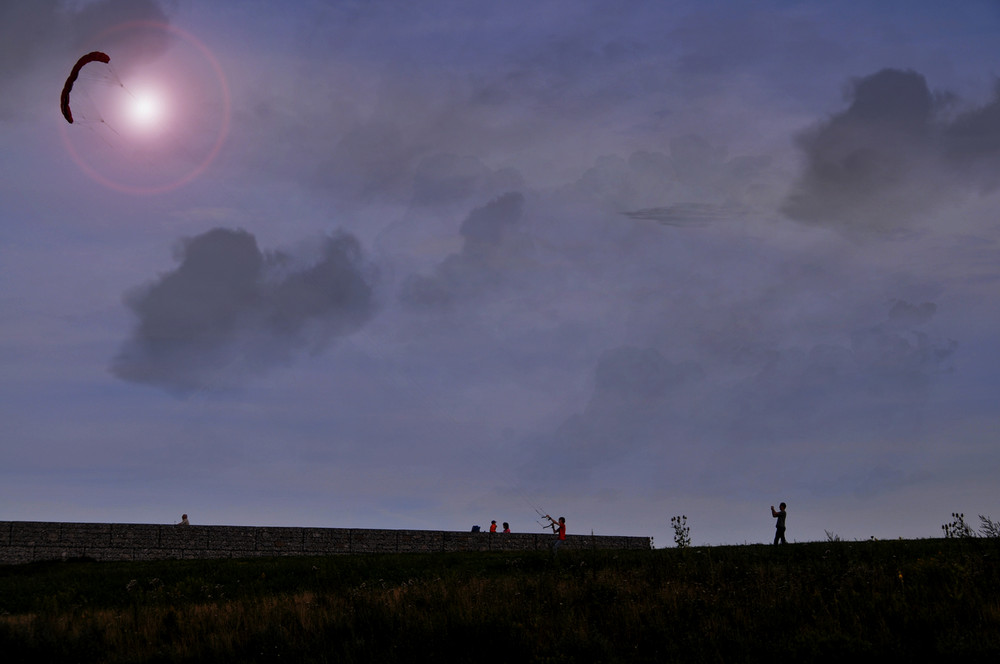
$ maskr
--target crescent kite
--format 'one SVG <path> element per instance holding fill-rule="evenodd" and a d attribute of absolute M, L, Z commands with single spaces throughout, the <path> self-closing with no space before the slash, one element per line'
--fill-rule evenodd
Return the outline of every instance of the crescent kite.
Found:
<path fill-rule="evenodd" d="M 107 54 L 97 51 L 93 51 L 81 57 L 73 67 L 66 81 L 62 90 L 60 107 L 63 115 L 69 123 L 73 123 L 73 118 L 69 103 L 70 99 L 70 93 L 74 83 L 77 79 L 81 69 L 89 63 L 97 61 L 106 64 L 110 62 L 110 58 Z"/>

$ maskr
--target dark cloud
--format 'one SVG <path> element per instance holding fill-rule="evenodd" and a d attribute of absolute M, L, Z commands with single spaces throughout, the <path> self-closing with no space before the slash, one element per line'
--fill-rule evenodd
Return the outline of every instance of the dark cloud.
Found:
<path fill-rule="evenodd" d="M 360 245 L 351 235 L 339 234 L 324 238 L 313 249 L 312 261 L 300 261 L 286 253 L 261 253 L 252 233 L 218 228 L 183 241 L 177 252 L 178 267 L 153 283 L 126 295 L 126 303 L 140 320 L 132 336 L 114 360 L 111 371 L 124 380 L 155 385 L 179 393 L 226 386 L 290 360 L 297 350 L 318 351 L 335 338 L 361 328 L 374 314 L 373 277 L 363 260 Z"/>
<path fill-rule="evenodd" d="M 513 230 L 521 219 L 525 196 L 516 192 L 509 192 L 472 211 L 461 225 L 460 234 L 463 240 L 461 251 L 448 256 L 428 275 L 411 275 L 401 286 L 399 298 L 405 304 L 417 307 L 446 308 L 459 300 L 483 291 L 499 282 L 507 266 L 508 258 L 522 249 Z"/>
<path fill-rule="evenodd" d="M 162 54 L 170 45 L 172 38 L 169 32 L 161 28 L 168 22 L 167 9 L 175 3 L 153 0 L 106 0 L 84 6 L 71 19 L 74 45 L 79 49 L 99 48 L 106 51 L 114 58 L 117 67 L 127 70 L 134 65 L 153 59 Z"/>
<path fill-rule="evenodd" d="M 804 223 L 829 226 L 856 235 L 893 234 L 917 227 L 919 216 L 974 188 L 992 189 L 1000 185 L 1000 90 L 994 102 L 956 114 L 957 99 L 949 93 L 933 93 L 921 73 L 887 69 L 852 82 L 850 107 L 799 137 L 798 142 L 806 158 L 805 169 L 782 208 L 789 217 Z"/>
<path fill-rule="evenodd" d="M 0 4 L 0 78 L 7 87 L 12 80 L 28 75 L 34 60 L 46 52 L 60 37 L 58 27 L 61 7 L 63 3 L 56 0 L 37 0 L 33 2 L 7 2 Z M 3 97 L 10 97 L 9 93 Z"/>

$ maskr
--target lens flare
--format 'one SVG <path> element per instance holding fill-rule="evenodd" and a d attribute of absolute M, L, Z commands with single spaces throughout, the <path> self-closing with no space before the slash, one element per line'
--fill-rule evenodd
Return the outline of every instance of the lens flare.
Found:
<path fill-rule="evenodd" d="M 94 43 L 110 50 L 110 80 L 93 82 L 86 94 L 74 94 L 76 105 L 93 104 L 95 112 L 79 121 L 60 123 L 60 131 L 69 154 L 82 171 L 99 183 L 123 193 L 146 195 L 166 193 L 193 181 L 205 172 L 219 152 L 227 134 L 230 116 L 230 98 L 225 76 L 213 53 L 192 34 L 171 25 L 152 21 L 132 21 L 113 26 L 94 37 L 81 50 Z M 153 41 L 162 47 L 153 60 L 134 57 Z"/>
<path fill-rule="evenodd" d="M 135 93 L 131 101 L 128 111 L 132 124 L 136 127 L 143 130 L 153 130 L 161 126 L 166 118 L 167 110 L 165 100 L 160 93 L 150 90 L 144 90 Z"/>

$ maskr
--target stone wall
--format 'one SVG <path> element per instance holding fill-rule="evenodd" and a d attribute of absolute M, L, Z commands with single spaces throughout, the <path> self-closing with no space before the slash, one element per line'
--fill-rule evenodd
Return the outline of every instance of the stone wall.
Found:
<path fill-rule="evenodd" d="M 288 527 L 198 526 L 0 521 L 0 564 L 12 564 L 46 560 L 82 558 L 105 561 L 178 559 L 204 559 L 378 553 L 417 553 L 471 551 L 526 551 L 546 549 L 552 542 L 552 534 L 498 534 L 442 531 Z M 650 549 L 652 544 L 649 537 L 568 535 L 563 547 L 567 549 Z"/>

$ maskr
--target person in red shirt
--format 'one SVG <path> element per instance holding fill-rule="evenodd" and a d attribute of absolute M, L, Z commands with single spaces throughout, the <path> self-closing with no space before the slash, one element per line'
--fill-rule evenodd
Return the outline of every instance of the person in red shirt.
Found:
<path fill-rule="evenodd" d="M 554 554 L 558 551 L 560 545 L 566 538 L 566 528 L 565 517 L 559 517 L 558 522 L 549 515 L 545 516 L 550 520 L 553 531 L 557 536 L 552 545 L 552 550 Z"/>
<path fill-rule="evenodd" d="M 491 525 L 489 531 L 491 533 L 496 533 L 497 531 L 497 524 L 495 520 L 491 520 Z"/>
<path fill-rule="evenodd" d="M 510 529 L 509 524 L 508 522 L 504 522 L 503 525 L 503 533 L 511 533 Z"/>

